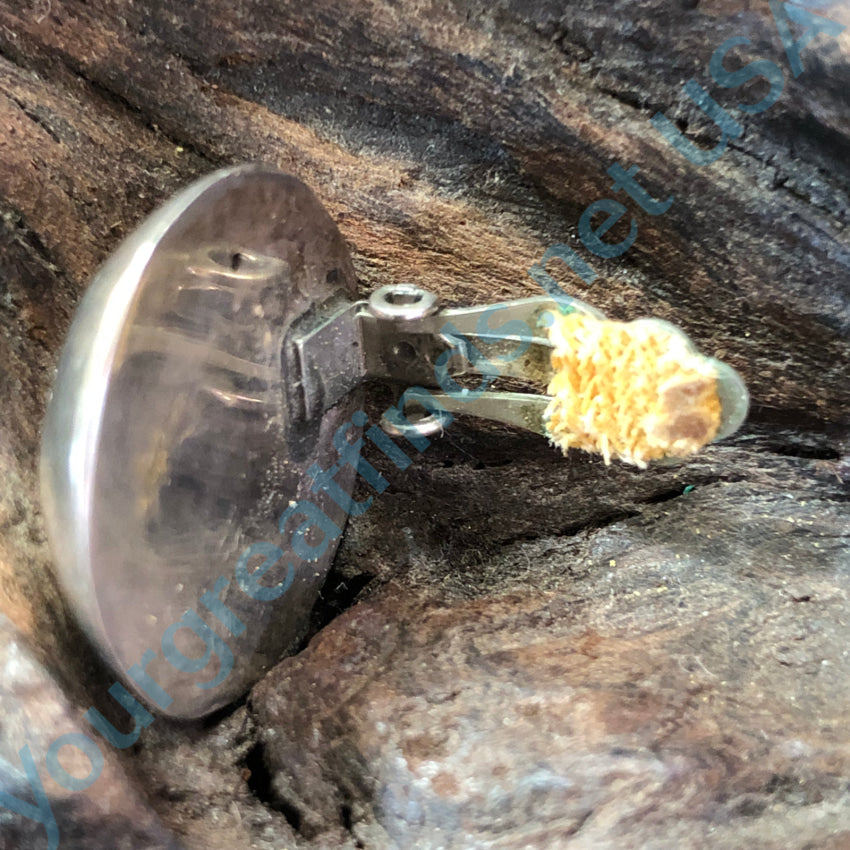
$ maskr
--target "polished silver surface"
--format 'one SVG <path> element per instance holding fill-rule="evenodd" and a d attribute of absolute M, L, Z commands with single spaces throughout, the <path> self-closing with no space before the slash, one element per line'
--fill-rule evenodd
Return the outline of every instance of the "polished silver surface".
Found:
<path fill-rule="evenodd" d="M 316 462 L 325 470 L 338 459 L 332 436 L 356 408 L 357 396 L 348 391 L 306 416 L 301 369 L 290 361 L 292 325 L 352 301 L 356 281 L 345 244 L 327 212 L 304 183 L 264 166 L 241 166 L 203 178 L 170 201 L 125 241 L 92 282 L 75 319 L 62 356 L 43 436 L 42 485 L 47 525 L 62 583 L 92 639 L 140 698 L 155 705 L 124 673 L 150 650 L 156 657 L 145 670 L 172 699 L 164 713 L 177 717 L 197 717 L 230 702 L 299 641 L 339 540 L 332 540 L 318 561 L 304 562 L 292 557 L 290 539 L 303 516 L 296 515 L 280 533 L 277 520 L 290 503 L 309 499 L 342 528 L 346 514 L 324 492 L 312 493 L 307 469 Z M 164 658 L 161 639 L 189 608 L 198 612 L 234 653 L 234 668 L 221 682 L 209 687 L 219 671 L 217 655 L 197 673 L 178 670 Z M 276 601 L 250 599 L 233 578 L 238 559 L 248 546 L 262 541 L 280 547 L 286 554 L 260 582 L 268 586 L 287 580 L 289 561 L 295 565 L 294 582 Z M 235 635 L 199 602 L 221 576 L 227 583 L 219 598 L 245 626 Z M 189 657 L 203 657 L 207 647 L 186 627 L 173 634 L 175 647 Z M 344 466 L 335 480 L 350 491 L 355 469 Z M 314 528 L 309 542 L 319 545 L 322 535 Z M 253 571 L 265 561 L 260 554 L 248 566 Z"/>

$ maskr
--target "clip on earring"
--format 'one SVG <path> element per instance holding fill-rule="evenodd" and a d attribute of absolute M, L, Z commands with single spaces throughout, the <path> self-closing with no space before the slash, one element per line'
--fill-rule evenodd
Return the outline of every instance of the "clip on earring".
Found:
<path fill-rule="evenodd" d="M 468 309 L 442 309 L 434 295 L 409 284 L 381 287 L 367 301 L 355 300 L 356 278 L 345 242 L 324 207 L 301 181 L 263 165 L 227 168 L 198 181 L 171 199 L 127 238 L 94 279 L 77 312 L 62 354 L 42 437 L 41 480 L 47 528 L 63 589 L 92 642 L 140 699 L 168 716 L 193 719 L 230 703 L 302 640 L 348 515 L 357 511 L 351 495 L 362 443 L 351 439 L 367 421 L 360 407 L 365 379 L 389 380 L 405 391 L 370 438 L 387 455 L 402 457 L 398 444 L 420 446 L 458 411 L 544 434 L 565 451 L 574 446 L 643 466 L 652 459 L 686 455 L 737 430 L 747 413 L 745 384 L 731 367 L 700 355 L 679 328 L 660 321 L 612 322 L 580 300 L 541 296 Z M 495 373 L 548 386 L 548 395 L 488 390 Z M 473 390 L 461 383 L 474 371 L 481 379 Z M 425 408 L 427 415 L 413 418 L 413 407 Z"/>

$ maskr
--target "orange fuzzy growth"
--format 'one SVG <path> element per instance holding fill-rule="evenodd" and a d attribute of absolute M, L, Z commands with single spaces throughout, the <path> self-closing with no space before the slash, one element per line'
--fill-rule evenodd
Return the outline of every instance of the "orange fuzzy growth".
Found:
<path fill-rule="evenodd" d="M 717 389 L 717 374 L 707 359 L 694 350 L 685 334 L 654 319 L 625 323 L 598 319 L 576 311 L 567 315 L 556 315 L 549 337 L 553 344 L 552 363 L 555 373 L 547 389 L 552 398 L 544 416 L 549 436 L 564 452 L 573 447 L 602 454 L 607 465 L 613 456 L 644 469 L 649 461 L 669 456 L 686 457 L 713 440 L 721 423 L 721 405 Z"/>

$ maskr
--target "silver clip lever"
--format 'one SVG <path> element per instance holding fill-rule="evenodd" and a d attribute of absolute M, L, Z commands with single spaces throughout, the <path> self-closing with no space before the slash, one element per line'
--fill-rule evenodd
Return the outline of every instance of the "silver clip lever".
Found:
<path fill-rule="evenodd" d="M 541 388 L 549 385 L 553 374 L 552 359 L 553 345 L 548 332 L 556 314 L 578 312 L 604 322 L 605 314 L 587 303 L 565 296 L 557 301 L 545 295 L 467 308 L 441 308 L 437 296 L 413 284 L 382 286 L 366 300 L 350 305 L 295 339 L 302 369 L 301 387 L 307 414 L 316 416 L 333 406 L 343 394 L 367 378 L 390 382 L 406 388 L 422 387 L 427 393 L 405 392 L 408 403 L 386 413 L 381 424 L 391 433 L 403 435 L 414 431 L 424 437 L 442 430 L 447 418 L 442 412 L 461 413 L 514 426 L 546 436 L 545 413 L 553 398 L 538 392 L 513 392 L 488 389 L 496 378 L 516 378 Z M 721 423 L 716 440 L 736 431 L 746 414 L 746 391 L 736 371 L 714 360 L 719 379 L 718 388 L 722 406 Z M 476 374 L 481 378 L 477 387 L 464 387 L 455 380 Z M 430 408 L 426 415 L 413 419 L 406 413 L 416 406 Z"/>
<path fill-rule="evenodd" d="M 365 300 L 338 311 L 317 327 L 301 334 L 295 341 L 300 361 L 305 415 L 320 415 L 355 385 L 367 379 L 389 381 L 404 389 L 420 386 L 429 390 L 427 395 L 449 413 L 461 412 L 544 433 L 543 413 L 550 400 L 548 396 L 531 393 L 480 391 L 497 377 L 511 377 L 546 385 L 551 375 L 551 345 L 544 327 L 546 315 L 560 306 L 544 296 L 468 308 L 441 308 L 435 295 L 412 284 L 383 286 Z M 384 428 L 400 435 L 412 429 L 424 436 L 442 430 L 445 418 L 438 411 L 412 421 L 402 409 L 397 417 L 384 416 Z M 456 380 L 477 373 L 481 376 L 479 389 L 461 387 Z M 601 318 L 601 312 L 574 299 L 570 306 Z M 409 408 L 417 407 L 414 393 Z"/>

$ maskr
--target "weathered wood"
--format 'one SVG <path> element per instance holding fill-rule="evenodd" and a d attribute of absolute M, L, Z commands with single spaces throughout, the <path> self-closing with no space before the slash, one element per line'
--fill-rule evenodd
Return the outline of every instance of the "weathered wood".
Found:
<path fill-rule="evenodd" d="M 56 592 L 38 510 L 36 464 L 39 428 L 59 346 L 87 279 L 124 233 L 173 190 L 221 163 L 270 160 L 307 181 L 331 211 L 350 244 L 363 289 L 410 279 L 462 304 L 538 292 L 528 270 L 554 242 L 573 247 L 600 275 L 588 288 L 557 260 L 547 268 L 564 286 L 619 319 L 653 314 L 681 324 L 706 352 L 725 358 L 745 376 L 753 395 L 752 415 L 742 434 L 686 464 L 637 472 L 579 456 L 563 459 L 538 439 L 459 420 L 407 472 L 386 471 L 394 486 L 349 530 L 316 622 L 325 628 L 303 655 L 285 662 L 255 690 L 248 708 L 198 731 L 156 722 L 127 760 L 164 820 L 192 847 L 354 846 L 456 846 L 839 847 L 850 832 L 847 702 L 848 452 L 850 110 L 850 36 L 821 36 L 801 53 L 805 72 L 793 78 L 767 0 L 423 2 L 157 2 L 130 4 L 100 0 L 0 0 L 0 376 L 4 411 L 0 424 L 0 606 L 57 670 L 74 701 L 102 701 L 106 675 L 82 643 Z M 693 77 L 747 129 L 714 164 L 698 169 L 672 148 L 649 122 L 660 110 L 707 150 L 719 135 L 682 92 Z M 713 51 L 734 35 L 751 40 L 726 60 L 727 69 L 759 56 L 784 70 L 784 92 L 770 109 L 750 116 L 733 107 L 765 97 L 765 81 L 725 91 L 707 73 Z M 639 227 L 635 244 L 616 260 L 593 258 L 576 235 L 581 213 L 606 196 L 625 202 Z M 676 198 L 667 212 L 652 217 L 612 188 L 612 164 L 640 167 L 636 178 L 655 199 Z M 823 2 L 821 14 L 850 25 L 847 4 Z M 326 626 L 368 581 L 367 600 Z M 624 219 L 605 238 L 616 243 L 629 233 Z"/>

